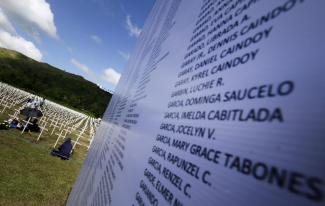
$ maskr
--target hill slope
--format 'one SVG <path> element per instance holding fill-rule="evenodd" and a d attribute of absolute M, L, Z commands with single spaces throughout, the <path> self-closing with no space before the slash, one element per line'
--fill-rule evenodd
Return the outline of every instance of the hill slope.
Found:
<path fill-rule="evenodd" d="M 90 113 L 99 118 L 104 112 L 112 95 L 108 92 L 101 89 L 95 84 L 86 80 L 80 76 L 69 73 L 54 67 L 48 64 L 38 62 L 18 52 L 2 48 L 0 48 L 0 81 L 7 83 L 11 85 L 28 91 L 64 105 L 70 107 Z"/>

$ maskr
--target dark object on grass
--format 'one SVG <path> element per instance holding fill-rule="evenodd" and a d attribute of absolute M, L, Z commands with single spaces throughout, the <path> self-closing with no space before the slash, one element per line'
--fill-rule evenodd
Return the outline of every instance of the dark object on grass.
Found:
<path fill-rule="evenodd" d="M 26 128 L 24 132 L 40 132 L 40 128 L 37 123 L 38 120 L 36 119 L 35 118 L 32 122 L 32 124 L 29 124 Z"/>
<path fill-rule="evenodd" d="M 28 117 L 42 117 L 43 115 L 41 111 L 36 109 L 29 108 L 25 108 L 21 110 L 20 113 L 25 116 Z"/>
<path fill-rule="evenodd" d="M 43 115 L 41 111 L 39 110 L 27 107 L 23 108 L 25 109 L 20 110 L 20 114 L 21 114 L 27 117 L 42 117 Z"/>
<path fill-rule="evenodd" d="M 10 127 L 10 125 L 6 122 L 2 123 L 0 125 L 0 130 L 8 130 Z"/>
<path fill-rule="evenodd" d="M 17 128 L 17 127 L 19 123 L 19 122 L 15 117 L 10 123 L 10 128 Z"/>
<path fill-rule="evenodd" d="M 51 155 L 61 157 L 61 159 L 66 160 L 68 160 L 70 158 L 70 154 L 72 150 L 73 145 L 72 147 L 71 139 L 69 138 L 67 138 L 65 142 L 60 146 L 59 147 L 58 149 L 54 149 L 52 150 Z"/>

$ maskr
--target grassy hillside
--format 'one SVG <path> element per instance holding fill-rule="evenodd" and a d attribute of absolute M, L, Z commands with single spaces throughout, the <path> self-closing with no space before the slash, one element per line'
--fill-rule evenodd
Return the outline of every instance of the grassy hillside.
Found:
<path fill-rule="evenodd" d="M 0 81 L 7 83 L 11 85 L 28 91 L 67 106 L 70 107 L 93 114 L 94 116 L 99 117 L 103 114 L 111 97 L 111 94 L 101 89 L 95 84 L 86 80 L 80 76 L 69 73 L 54 67 L 48 64 L 38 62 L 20 53 L 8 49 L 0 48 Z"/>

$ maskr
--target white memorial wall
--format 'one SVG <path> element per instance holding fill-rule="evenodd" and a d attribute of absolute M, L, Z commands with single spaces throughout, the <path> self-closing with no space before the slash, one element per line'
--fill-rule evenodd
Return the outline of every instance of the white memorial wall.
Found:
<path fill-rule="evenodd" d="M 157 0 L 147 20 L 132 56 L 100 125 L 83 167 L 70 195 L 67 205 L 115 206 L 138 205 L 158 206 L 167 205 L 177 206 L 186 205 L 198 206 L 277 205 L 324 205 L 325 155 L 325 94 L 324 90 L 325 28 L 325 1 L 321 0 Z"/>

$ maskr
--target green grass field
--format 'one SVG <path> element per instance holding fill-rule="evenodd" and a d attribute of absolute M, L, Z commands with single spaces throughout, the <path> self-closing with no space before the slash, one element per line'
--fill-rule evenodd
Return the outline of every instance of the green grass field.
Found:
<path fill-rule="evenodd" d="M 49 133 L 45 133 L 39 142 L 34 142 L 39 134 L 34 134 L 28 133 L 21 135 L 19 130 L 13 129 L 8 130 L 0 130 L 0 205 L 3 206 L 35 206 L 45 206 L 49 205 L 54 206 L 65 205 L 65 203 L 79 172 L 86 153 L 85 149 L 77 146 L 71 160 L 65 161 L 50 155 L 51 150 L 56 138 L 55 136 L 50 136 Z M 9 116 L 6 114 L 0 114 L 0 120 L 1 122 Z"/>

